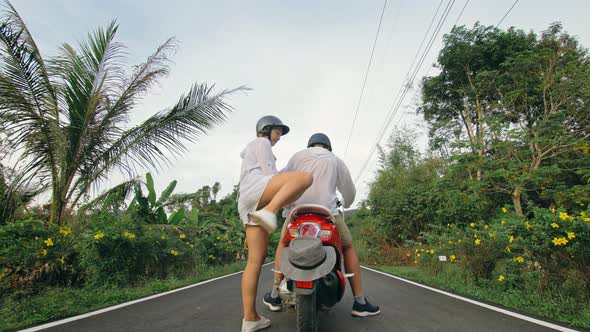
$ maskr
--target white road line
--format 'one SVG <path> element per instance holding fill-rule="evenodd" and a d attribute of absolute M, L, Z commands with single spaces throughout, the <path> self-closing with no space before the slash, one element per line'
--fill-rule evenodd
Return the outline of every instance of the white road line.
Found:
<path fill-rule="evenodd" d="M 569 332 L 581 332 L 569 328 L 554 324 L 530 317 L 524 315 L 483 303 L 441 290 L 427 286 L 399 277 L 380 271 L 370 268 L 362 266 L 362 268 L 411 284 L 420 287 L 451 297 L 476 305 L 498 312 L 523 320 L 527 321 L 546 327 L 560 331 Z"/>
<path fill-rule="evenodd" d="M 74 321 L 86 318 L 97 315 L 128 306 L 138 303 L 150 300 L 163 296 L 182 291 L 218 280 L 239 274 L 244 271 L 237 272 L 222 276 L 207 280 L 194 284 L 180 288 L 139 299 L 116 305 L 98 310 L 76 316 L 45 324 L 29 328 L 21 331 L 22 332 L 27 332 L 38 331 L 53 327 L 64 324 Z M 271 262 L 263 265 L 264 266 L 274 263 L 275 262 Z"/>

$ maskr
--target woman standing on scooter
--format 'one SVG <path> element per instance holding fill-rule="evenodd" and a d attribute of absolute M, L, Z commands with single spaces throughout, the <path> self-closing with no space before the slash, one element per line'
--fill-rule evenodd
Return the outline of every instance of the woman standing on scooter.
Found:
<path fill-rule="evenodd" d="M 238 205 L 240 217 L 246 228 L 246 240 L 248 248 L 248 258 L 246 267 L 243 273 L 242 282 L 243 321 L 242 332 L 253 332 L 270 326 L 270 320 L 259 315 L 256 311 L 255 304 L 258 282 L 262 265 L 267 255 L 268 247 L 268 235 L 276 229 L 276 215 L 280 208 L 297 200 L 312 183 L 313 179 L 309 173 L 301 172 L 289 172 L 278 174 L 272 148 L 280 139 L 282 135 L 286 135 L 291 130 L 281 120 L 274 116 L 263 116 L 256 124 L 257 138 L 250 142 L 241 153 L 242 161 Z"/>

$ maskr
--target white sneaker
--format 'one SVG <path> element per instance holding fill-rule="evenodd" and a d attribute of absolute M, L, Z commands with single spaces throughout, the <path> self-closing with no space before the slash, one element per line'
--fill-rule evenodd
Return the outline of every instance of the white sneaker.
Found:
<path fill-rule="evenodd" d="M 271 212 L 264 210 L 260 210 L 249 214 L 253 222 L 259 225 L 265 229 L 269 234 L 275 231 L 277 227 L 277 220 L 276 215 Z"/>
<path fill-rule="evenodd" d="M 270 326 L 271 325 L 270 320 L 262 316 L 259 317 L 261 318 L 257 321 L 247 321 L 243 320 L 242 328 L 242 332 L 252 332 L 264 329 Z"/>

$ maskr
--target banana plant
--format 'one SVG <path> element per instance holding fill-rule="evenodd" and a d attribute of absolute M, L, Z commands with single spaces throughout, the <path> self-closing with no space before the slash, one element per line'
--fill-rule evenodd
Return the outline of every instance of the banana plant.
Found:
<path fill-rule="evenodd" d="M 184 219 L 181 224 L 184 225 L 190 226 L 197 230 L 197 232 L 204 232 L 212 228 L 216 228 L 222 230 L 227 230 L 226 226 L 221 224 L 210 218 L 199 218 L 199 208 L 193 208 L 187 213 L 189 214 L 184 215 Z"/>
<path fill-rule="evenodd" d="M 134 210 L 139 216 L 143 218 L 146 223 L 157 224 L 177 225 L 185 218 L 185 209 L 181 208 L 167 216 L 164 208 L 167 204 L 170 197 L 176 186 L 177 182 L 176 180 L 172 181 L 161 194 L 158 199 L 155 190 L 153 178 L 151 174 L 147 172 L 146 177 L 146 181 L 144 184 L 148 192 L 147 198 L 143 194 L 142 187 L 142 183 L 139 182 L 134 185 L 135 196 L 129 205 L 128 211 Z"/>

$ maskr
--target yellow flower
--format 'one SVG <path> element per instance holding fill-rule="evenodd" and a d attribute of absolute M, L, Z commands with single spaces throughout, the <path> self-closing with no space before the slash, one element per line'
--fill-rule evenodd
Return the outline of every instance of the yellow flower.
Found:
<path fill-rule="evenodd" d="M 471 228 L 475 227 L 475 223 L 470 223 L 470 227 L 473 227 Z"/>
<path fill-rule="evenodd" d="M 419 253 L 415 256 L 420 257 L 421 257 L 421 254 Z"/>
<path fill-rule="evenodd" d="M 569 214 L 568 216 L 567 212 L 560 212 L 559 217 L 563 220 L 565 220 L 569 218 Z"/>
<path fill-rule="evenodd" d="M 475 242 L 476 245 L 480 245 L 481 241 L 482 240 L 476 239 Z"/>
<path fill-rule="evenodd" d="M 514 236 L 511 235 L 509 238 L 509 243 L 512 244 L 515 240 Z"/>
<path fill-rule="evenodd" d="M 569 241 L 564 237 L 560 237 L 562 238 L 554 238 L 552 241 L 555 246 L 566 245 Z"/>
<path fill-rule="evenodd" d="M 418 251 L 418 249 L 415 249 L 415 253 L 419 252 Z"/>
<path fill-rule="evenodd" d="M 498 279 L 498 282 L 503 282 L 506 278 L 502 275 L 500 275 Z"/>
<path fill-rule="evenodd" d="M 488 224 L 487 226 L 486 224 L 484 227 L 485 230 L 488 230 L 489 228 Z"/>
<path fill-rule="evenodd" d="M 69 228 L 62 228 L 61 230 L 60 228 L 60 233 L 65 237 L 69 235 L 71 233 L 71 229 Z"/>
<path fill-rule="evenodd" d="M 448 244 L 452 245 L 454 243 L 451 239 L 450 241 L 449 239 Z"/>
<path fill-rule="evenodd" d="M 504 225 L 507 223 L 506 220 L 501 220 L 501 224 Z"/>
<path fill-rule="evenodd" d="M 511 251 L 510 247 L 508 246 L 506 246 L 505 249 L 509 254 Z"/>
<path fill-rule="evenodd" d="M 525 261 L 523 257 L 519 256 L 517 257 L 516 258 L 515 256 L 514 261 L 518 263 L 523 263 Z"/>
<path fill-rule="evenodd" d="M 430 254 L 434 254 L 435 252 L 432 248 L 430 251 Z"/>
<path fill-rule="evenodd" d="M 124 236 L 130 239 L 134 239 L 136 236 L 135 234 L 131 233 L 130 233 L 126 231 L 126 232 L 123 233 Z"/>
<path fill-rule="evenodd" d="M 43 255 L 41 256 L 46 256 L 47 254 L 47 250 L 46 249 L 42 249 L 41 254 Z"/>
<path fill-rule="evenodd" d="M 61 258 L 57 259 L 58 262 L 62 264 L 64 264 L 65 261 L 63 255 Z"/>
<path fill-rule="evenodd" d="M 555 207 L 551 207 L 551 211 L 554 215 L 556 211 Z"/>
<path fill-rule="evenodd" d="M 576 237 L 574 232 L 568 232 L 567 235 L 568 235 L 568 239 L 574 239 Z"/>
<path fill-rule="evenodd" d="M 474 233 L 473 237 L 474 235 L 474 238 L 478 238 L 478 237 L 477 233 Z"/>
<path fill-rule="evenodd" d="M 528 231 L 529 230 L 530 230 L 532 226 L 531 225 L 527 220 L 525 223 L 525 226 Z"/>
<path fill-rule="evenodd" d="M 559 228 L 560 227 L 559 224 L 555 223 L 553 223 L 550 225 L 554 228 Z"/>
<path fill-rule="evenodd" d="M 169 252 L 174 256 L 176 256 L 180 253 L 179 252 L 173 249 Z"/>
<path fill-rule="evenodd" d="M 161 239 L 163 240 L 166 239 L 166 235 L 161 235 Z"/>
<path fill-rule="evenodd" d="M 461 243 L 462 241 L 463 240 L 459 239 L 458 238 L 457 243 Z"/>
<path fill-rule="evenodd" d="M 419 251 L 424 252 L 425 250 L 423 248 Z"/>
<path fill-rule="evenodd" d="M 507 209 L 504 207 L 502 207 L 502 211 L 503 213 L 507 213 Z"/>
<path fill-rule="evenodd" d="M 450 255 L 450 261 L 453 262 L 455 261 L 456 257 L 455 255 Z"/>
<path fill-rule="evenodd" d="M 98 240 L 99 239 L 103 238 L 105 236 L 104 233 L 103 233 L 100 231 L 98 232 L 94 235 L 94 239 Z"/>
<path fill-rule="evenodd" d="M 406 257 L 410 257 L 411 255 L 412 254 L 408 253 L 407 252 Z"/>
<path fill-rule="evenodd" d="M 179 237 L 181 239 L 185 239 L 186 237 L 186 235 L 184 234 L 180 234 Z"/>
<path fill-rule="evenodd" d="M 48 239 L 44 241 L 45 245 L 48 247 L 50 247 L 54 245 L 54 243 L 51 238 L 48 238 Z"/>
<path fill-rule="evenodd" d="M 489 234 L 490 239 L 495 239 L 496 237 L 495 233 L 491 232 Z"/>

